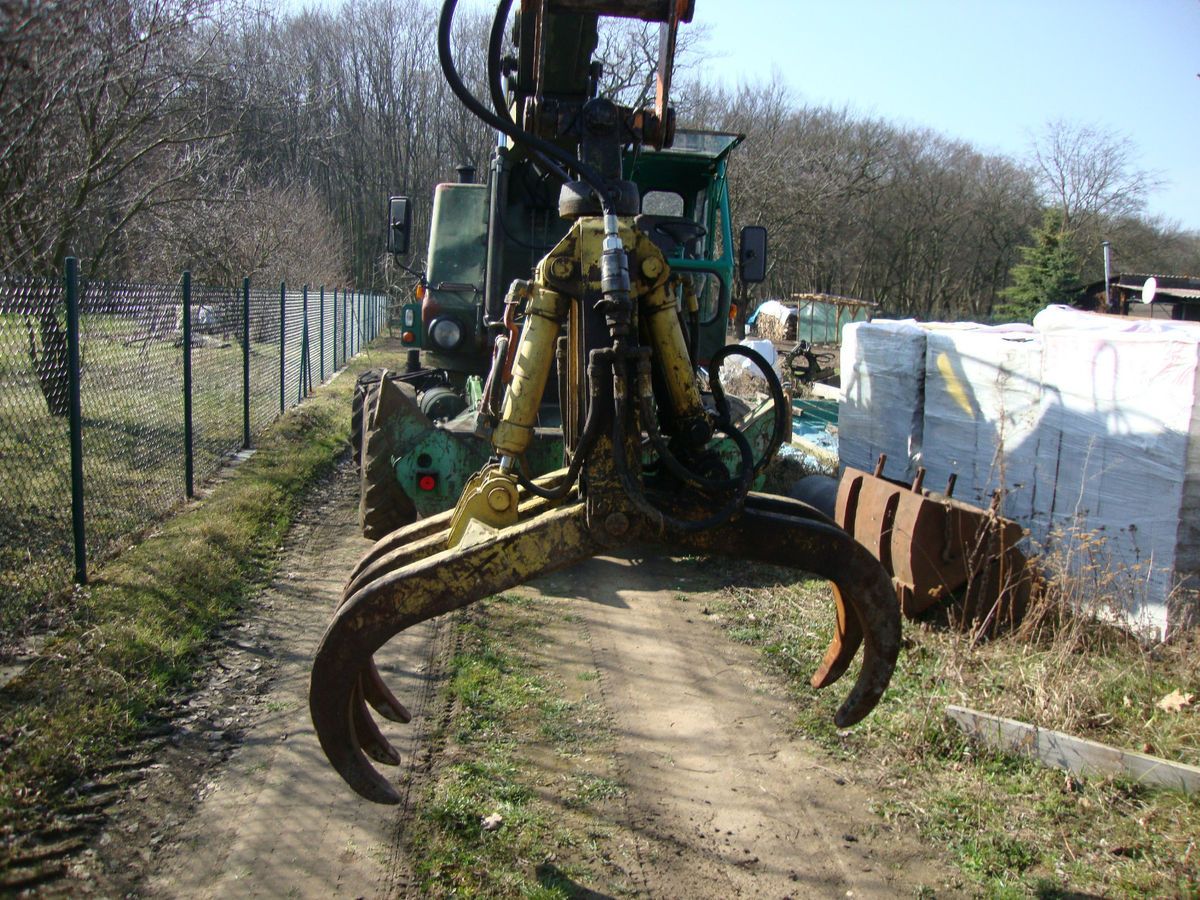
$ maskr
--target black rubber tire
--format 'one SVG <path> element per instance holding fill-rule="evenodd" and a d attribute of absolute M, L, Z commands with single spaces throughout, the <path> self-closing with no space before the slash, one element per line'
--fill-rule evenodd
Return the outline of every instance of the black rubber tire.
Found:
<path fill-rule="evenodd" d="M 385 375 L 389 381 L 401 380 L 401 374 L 381 368 L 375 368 L 362 373 L 357 379 L 352 400 L 350 447 L 357 471 L 361 471 L 362 442 L 363 428 L 363 406 L 370 407 L 375 401 L 381 380 Z"/>
<path fill-rule="evenodd" d="M 360 475 L 360 494 L 359 521 L 364 536 L 376 540 L 416 519 L 416 510 L 412 501 L 399 484 L 392 466 L 393 441 L 390 429 L 378 427 L 394 412 L 395 398 L 392 392 L 400 392 L 400 386 L 388 379 L 387 383 L 378 380 L 367 386 L 358 409 L 360 425 L 360 454 L 358 458 Z"/>
<path fill-rule="evenodd" d="M 362 441 L 363 433 L 363 408 L 374 403 L 374 395 L 378 390 L 378 386 L 385 370 L 379 368 L 369 370 L 357 377 L 352 402 L 350 444 L 351 452 L 357 471 L 361 472 Z"/>

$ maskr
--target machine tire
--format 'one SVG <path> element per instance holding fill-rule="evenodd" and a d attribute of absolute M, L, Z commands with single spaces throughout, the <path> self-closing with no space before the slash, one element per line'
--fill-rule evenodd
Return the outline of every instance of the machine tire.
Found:
<path fill-rule="evenodd" d="M 386 372 L 384 368 L 375 368 L 358 375 L 352 400 L 352 407 L 350 441 L 351 452 L 357 471 L 361 472 L 362 441 L 363 435 L 363 408 L 374 404 L 379 384 Z"/>
<path fill-rule="evenodd" d="M 363 535 L 375 540 L 416 519 L 416 507 L 398 482 L 392 465 L 393 447 L 392 430 L 383 427 L 389 416 L 398 414 L 403 404 L 400 384 L 384 376 L 373 383 L 368 382 L 357 409 L 360 426 L 359 443 L 360 498 L 359 517 Z M 356 386 L 356 401 L 359 396 Z"/>

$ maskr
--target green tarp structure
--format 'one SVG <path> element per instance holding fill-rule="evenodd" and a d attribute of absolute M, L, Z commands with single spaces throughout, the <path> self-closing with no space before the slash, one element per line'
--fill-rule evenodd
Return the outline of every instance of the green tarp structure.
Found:
<path fill-rule="evenodd" d="M 841 344 L 840 329 L 850 322 L 867 321 L 870 317 L 871 308 L 867 305 L 855 306 L 813 300 L 799 302 L 797 309 L 796 332 L 796 340 L 806 340 L 811 344 Z"/>

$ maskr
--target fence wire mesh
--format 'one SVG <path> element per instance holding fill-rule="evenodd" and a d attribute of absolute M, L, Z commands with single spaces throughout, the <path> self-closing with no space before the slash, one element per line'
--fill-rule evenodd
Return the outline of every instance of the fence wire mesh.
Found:
<path fill-rule="evenodd" d="M 198 481 L 209 477 L 219 469 L 223 461 L 242 447 L 242 372 L 243 368 L 242 325 L 243 299 L 240 291 L 232 289 L 193 287 L 191 299 L 192 337 L 192 390 L 194 477 Z"/>
<path fill-rule="evenodd" d="M 184 299 L 181 286 L 84 282 L 79 289 L 79 370 L 86 555 L 89 563 L 111 556 L 125 541 L 165 515 L 185 498 L 187 447 L 184 410 Z M 21 633 L 54 607 L 54 599 L 69 588 L 75 569 L 72 515 L 70 388 L 73 374 L 69 359 L 67 300 L 62 281 L 4 276 L 0 278 L 0 643 Z M 329 290 L 307 290 L 285 289 L 274 288 L 237 289 L 193 286 L 190 299 L 191 351 L 192 465 L 196 483 L 212 475 L 243 444 L 247 398 L 251 442 L 279 415 L 281 407 L 290 409 L 378 334 L 385 321 L 386 297 Z M 248 360 L 249 392 L 243 392 L 243 372 Z M 245 343 L 247 312 L 250 341 Z"/>
<path fill-rule="evenodd" d="M 0 598 L 0 634 L 7 633 L 32 612 L 47 594 L 70 583 L 73 572 L 72 547 L 70 459 L 68 418 L 69 382 L 65 301 L 61 281 L 9 278 L 0 280 Z"/>
<path fill-rule="evenodd" d="M 84 283 L 80 292 L 80 393 L 83 418 L 83 458 L 85 507 L 89 556 L 106 557 L 122 537 L 142 528 L 182 500 L 184 483 L 183 392 L 180 325 L 181 301 L 178 286 Z"/>
<path fill-rule="evenodd" d="M 250 295 L 250 414 L 252 434 L 259 434 L 279 413 L 281 347 L 280 347 L 281 321 L 278 286 L 273 289 L 261 288 L 252 289 Z"/>

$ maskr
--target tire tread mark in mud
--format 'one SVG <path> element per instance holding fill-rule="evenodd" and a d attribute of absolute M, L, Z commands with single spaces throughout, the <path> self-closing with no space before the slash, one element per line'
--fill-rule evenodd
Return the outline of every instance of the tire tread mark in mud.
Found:
<path fill-rule="evenodd" d="M 386 872 L 387 883 L 382 886 L 381 896 L 417 898 L 421 896 L 418 884 L 409 861 L 407 825 L 413 816 L 413 799 L 419 795 L 442 751 L 448 726 L 453 717 L 454 709 L 442 687 L 444 683 L 449 661 L 462 649 L 463 641 L 459 620 L 460 614 L 456 613 L 431 620 L 433 632 L 429 640 L 429 650 L 419 692 L 412 707 L 414 734 L 411 752 L 397 786 L 401 799 L 395 816 Z"/>

